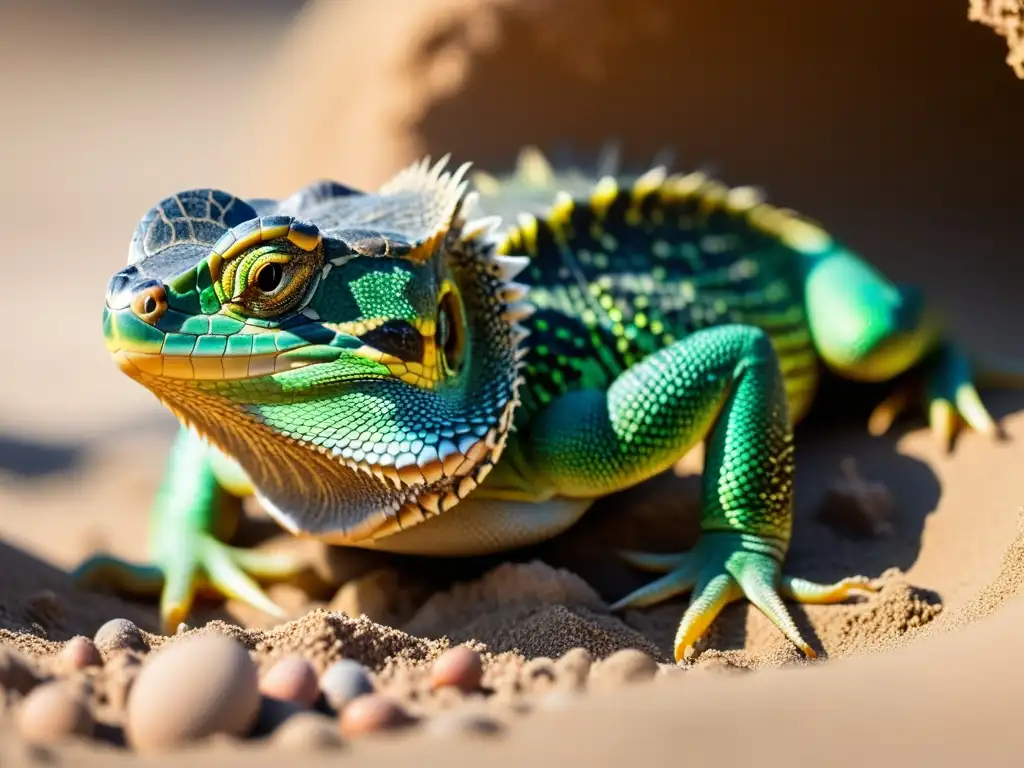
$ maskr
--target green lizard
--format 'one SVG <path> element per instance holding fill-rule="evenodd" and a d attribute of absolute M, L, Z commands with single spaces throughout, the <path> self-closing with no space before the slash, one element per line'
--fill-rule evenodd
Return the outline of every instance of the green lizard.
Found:
<path fill-rule="evenodd" d="M 197 589 L 208 588 L 281 616 L 258 583 L 292 576 L 300 565 L 290 557 L 235 548 L 225 543 L 241 497 L 252 493 L 288 532 L 341 545 L 441 557 L 493 553 L 543 541 L 571 527 L 597 498 L 664 472 L 698 442 L 706 441 L 700 538 L 694 550 L 681 554 L 621 553 L 630 563 L 662 576 L 612 606 L 646 606 L 689 591 L 692 597 L 679 625 L 674 654 L 680 660 L 726 604 L 746 596 L 807 656 L 815 656 L 782 602 L 833 603 L 874 586 L 862 576 L 822 585 L 781 573 L 791 534 L 794 462 L 793 429 L 814 398 L 822 365 L 853 380 L 884 381 L 917 366 L 930 372 L 930 421 L 945 440 L 960 419 L 987 435 L 999 432 L 977 395 L 964 355 L 947 338 L 918 290 L 894 285 L 813 222 L 765 203 L 752 188 L 729 188 L 699 173 L 671 174 L 659 166 L 638 177 L 557 177 L 541 154 L 530 149 L 510 182 L 479 174 L 472 192 L 466 171 L 423 161 L 397 174 L 373 194 L 321 181 L 282 201 L 244 200 L 214 189 L 191 190 L 163 200 L 142 219 L 131 241 L 129 265 L 111 277 L 102 321 L 108 349 L 124 372 L 154 393 L 182 422 L 153 512 L 150 562 L 136 565 L 100 553 L 79 566 L 77 578 L 136 594 L 160 594 L 163 625 L 169 631 L 188 616 Z M 876 423 L 889 422 L 910 400 L 899 392 L 881 405 Z M 474 205 L 519 216 L 468 218 Z"/>

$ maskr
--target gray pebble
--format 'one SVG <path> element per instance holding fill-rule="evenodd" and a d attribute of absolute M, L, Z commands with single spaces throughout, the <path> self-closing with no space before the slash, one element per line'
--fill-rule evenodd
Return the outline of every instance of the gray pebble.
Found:
<path fill-rule="evenodd" d="M 147 653 L 150 649 L 141 631 L 134 623 L 126 619 L 119 618 L 108 621 L 99 628 L 94 637 L 94 643 L 102 653 L 109 653 L 120 650 L 133 650 Z"/>
<path fill-rule="evenodd" d="M 262 736 L 275 732 L 295 716 L 308 710 L 301 705 L 295 702 L 264 696 L 261 700 L 258 715 L 252 731 L 253 736 Z"/>
<path fill-rule="evenodd" d="M 319 685 L 327 704 L 336 712 L 340 712 L 350 701 L 362 695 L 373 693 L 374 689 L 372 681 L 363 665 L 349 659 L 342 659 L 329 666 L 319 679 Z"/>

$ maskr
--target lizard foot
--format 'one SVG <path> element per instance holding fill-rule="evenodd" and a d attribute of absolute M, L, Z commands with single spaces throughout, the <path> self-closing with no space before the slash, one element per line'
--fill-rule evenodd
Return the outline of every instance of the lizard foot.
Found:
<path fill-rule="evenodd" d="M 127 596 L 140 597 L 160 596 L 160 618 L 162 630 L 169 635 L 189 616 L 195 596 L 201 592 L 210 592 L 244 602 L 276 618 L 284 618 L 284 611 L 266 595 L 255 579 L 278 581 L 293 577 L 306 566 L 292 555 L 257 552 L 229 546 L 209 534 L 198 533 L 190 546 L 175 548 L 171 559 L 161 564 L 137 564 L 104 554 L 95 555 L 77 567 L 71 576 L 85 587 L 108 589 Z"/>
<path fill-rule="evenodd" d="M 909 381 L 900 386 L 876 407 L 869 418 L 868 429 L 872 435 L 879 436 L 885 434 L 900 415 L 924 400 L 930 427 L 943 452 L 950 453 L 959 428 L 965 424 L 977 432 L 993 439 L 1005 439 L 1005 433 L 983 403 L 975 384 L 972 368 L 964 352 L 955 345 L 948 345 L 942 350 L 934 366 L 929 370 L 923 393 L 920 381 Z M 981 384 L 999 387 L 1024 388 L 1024 371 L 1013 371 L 1008 368 L 987 368 L 983 366 L 978 369 L 977 379 Z"/>
<path fill-rule="evenodd" d="M 782 576 L 780 562 L 752 537 L 722 533 L 705 533 L 691 552 L 675 554 L 660 554 L 641 552 L 622 552 L 619 556 L 640 569 L 665 575 L 619 600 L 611 606 L 612 610 L 649 606 L 686 592 L 691 592 L 690 603 L 681 620 L 675 637 L 674 654 L 677 662 L 682 660 L 686 651 L 706 630 L 726 605 L 743 597 L 751 601 L 809 658 L 816 658 L 816 653 L 801 635 L 782 599 L 787 597 L 804 604 L 824 604 L 840 602 L 862 591 L 877 591 L 866 577 L 852 577 L 829 585 L 819 584 L 799 578 Z"/>

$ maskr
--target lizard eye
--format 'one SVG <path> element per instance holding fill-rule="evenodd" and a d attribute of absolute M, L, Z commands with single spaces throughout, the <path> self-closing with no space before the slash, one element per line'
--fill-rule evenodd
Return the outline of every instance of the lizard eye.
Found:
<path fill-rule="evenodd" d="M 231 304 L 245 314 L 260 318 L 273 318 L 282 316 L 296 309 L 301 303 L 312 283 L 317 266 L 312 255 L 302 252 L 291 252 L 274 247 L 264 247 L 244 255 L 228 263 L 222 278 L 226 293 L 232 296 Z"/>
<path fill-rule="evenodd" d="M 283 270 L 280 264 L 275 262 L 269 262 L 260 267 L 256 274 L 254 282 L 259 289 L 265 293 L 272 293 L 280 284 L 283 277 Z"/>
<path fill-rule="evenodd" d="M 441 357 L 442 362 L 449 372 L 456 373 L 462 366 L 465 348 L 465 340 L 464 321 L 461 304 L 455 288 L 446 282 L 439 303 L 436 325 L 435 343 Z"/>

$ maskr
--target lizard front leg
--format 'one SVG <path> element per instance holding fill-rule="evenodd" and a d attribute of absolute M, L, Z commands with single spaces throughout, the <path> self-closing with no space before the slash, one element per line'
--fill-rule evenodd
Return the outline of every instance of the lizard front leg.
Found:
<path fill-rule="evenodd" d="M 235 464 L 182 427 L 173 445 L 164 478 L 158 493 L 151 519 L 149 548 L 150 562 L 145 564 L 133 563 L 105 554 L 98 554 L 83 562 L 72 575 L 85 586 L 105 586 L 121 593 L 137 596 L 160 595 L 160 617 L 163 630 L 169 633 L 188 617 L 196 594 L 201 590 L 216 592 L 245 602 L 271 615 L 282 618 L 283 612 L 263 591 L 253 578 L 270 581 L 288 578 L 301 570 L 302 564 L 293 556 L 253 552 L 224 544 L 237 523 L 241 511 L 240 497 L 251 492 L 247 480 Z"/>
<path fill-rule="evenodd" d="M 563 497 L 589 497 L 613 492 L 666 470 L 700 439 L 709 438 L 703 477 L 701 537 L 693 551 L 672 555 L 630 553 L 626 558 L 645 568 L 667 572 L 662 578 L 620 600 L 613 608 L 649 605 L 691 590 L 691 600 L 678 628 L 674 654 L 678 661 L 727 604 L 746 595 L 807 656 L 815 655 L 795 625 L 780 595 L 786 595 L 804 603 L 840 601 L 857 589 L 872 590 L 869 580 L 860 576 L 826 586 L 780 575 L 791 534 L 794 463 L 793 437 L 780 365 L 767 335 L 755 326 L 729 325 L 702 330 L 663 349 L 618 376 L 606 392 L 587 390 L 567 393 L 536 416 L 523 437 L 529 461 L 543 482 Z"/>

